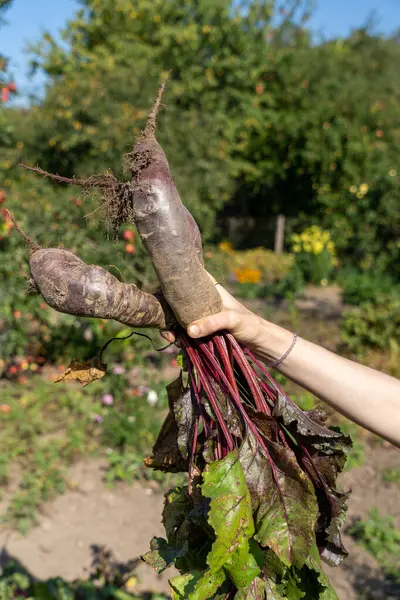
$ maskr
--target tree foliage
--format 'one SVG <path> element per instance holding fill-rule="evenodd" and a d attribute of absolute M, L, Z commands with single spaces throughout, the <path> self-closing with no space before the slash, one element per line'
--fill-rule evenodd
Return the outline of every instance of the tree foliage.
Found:
<path fill-rule="evenodd" d="M 293 52 L 286 52 L 285 60 L 273 67 L 269 64 L 260 78 L 257 107 L 244 132 L 240 153 L 244 160 L 238 187 L 229 207 L 230 213 L 256 216 L 260 217 L 280 212 L 290 216 L 304 215 L 303 223 L 309 223 L 311 217 L 330 229 L 340 253 L 365 268 L 395 268 L 398 263 L 398 246 L 396 241 L 400 230 L 397 159 L 400 124 L 399 100 L 400 88 L 397 75 L 400 47 L 396 38 L 385 39 L 371 35 L 364 31 L 356 31 L 349 38 L 314 46 L 297 46 Z"/>
<path fill-rule="evenodd" d="M 83 0 L 79 10 L 63 32 L 61 41 L 47 32 L 34 50 L 33 65 L 48 74 L 46 96 L 24 116 L 13 143 L 24 142 L 24 158 L 63 175 L 83 175 L 109 167 L 118 172 L 120 160 L 143 125 L 147 107 L 162 76 L 172 71 L 165 99 L 168 107 L 160 121 L 160 142 L 165 146 L 180 192 L 207 236 L 215 233 L 216 215 L 225 227 L 227 215 L 256 217 L 256 227 L 242 241 L 242 245 L 270 243 L 264 221 L 279 212 L 291 217 L 292 229 L 316 222 L 330 231 L 341 259 L 365 269 L 387 270 L 398 276 L 400 230 L 398 148 L 400 127 L 398 67 L 400 52 L 398 37 L 383 38 L 366 30 L 354 31 L 348 38 L 315 44 L 307 27 L 311 1 L 288 0 L 278 6 L 270 0 L 231 2 L 224 0 L 151 0 Z"/>
<path fill-rule="evenodd" d="M 201 2 L 177 0 L 168 2 L 143 0 L 134 3 L 130 0 L 85 0 L 76 16 L 63 33 L 63 43 L 59 43 L 48 33 L 36 49 L 35 66 L 43 69 L 50 78 L 45 101 L 32 110 L 30 155 L 49 170 L 77 174 L 111 165 L 117 171 L 121 155 L 128 150 L 127 140 L 134 139 L 143 123 L 147 107 L 160 79 L 169 70 L 173 70 L 165 97 L 168 108 L 161 122 L 160 138 L 167 150 L 178 185 L 184 192 L 186 203 L 205 228 L 210 230 L 217 210 L 229 199 L 234 181 L 236 155 L 234 151 L 255 97 L 254 83 L 261 65 L 270 60 L 271 48 L 266 39 L 270 30 L 273 8 L 269 0 L 232 4 L 223 0 Z M 296 20 L 296 1 L 293 10 L 281 23 L 283 30 L 288 19 Z"/>

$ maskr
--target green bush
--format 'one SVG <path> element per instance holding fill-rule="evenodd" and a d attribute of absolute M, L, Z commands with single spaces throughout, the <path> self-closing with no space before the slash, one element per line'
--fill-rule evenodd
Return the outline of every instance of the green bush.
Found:
<path fill-rule="evenodd" d="M 370 512 L 366 521 L 358 520 L 349 528 L 349 533 L 372 554 L 387 574 L 392 575 L 400 582 L 399 563 L 400 565 L 400 532 L 395 525 L 395 518 L 388 516 L 382 516 L 375 506 Z"/>
<path fill-rule="evenodd" d="M 343 316 L 341 323 L 341 339 L 344 349 L 353 354 L 357 355 L 361 355 L 370 348 L 384 350 L 398 350 L 400 345 L 400 297 L 387 296 L 387 297 L 381 296 L 377 303 L 370 302 L 362 304 L 359 308 L 347 311 Z"/>
<path fill-rule="evenodd" d="M 343 300 L 345 304 L 358 306 L 366 302 L 370 302 L 377 303 L 382 295 L 387 296 L 400 296 L 400 285 L 395 283 L 392 277 L 388 275 L 369 272 L 363 272 L 352 270 L 345 270 L 338 274 L 338 283 L 343 287 Z"/>

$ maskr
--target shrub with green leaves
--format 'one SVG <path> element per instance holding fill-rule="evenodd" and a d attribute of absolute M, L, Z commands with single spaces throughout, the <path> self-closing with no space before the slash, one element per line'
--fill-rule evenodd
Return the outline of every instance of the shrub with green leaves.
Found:
<path fill-rule="evenodd" d="M 369 302 L 378 304 L 381 297 L 400 296 L 400 286 L 393 278 L 388 275 L 371 272 L 362 272 L 351 269 L 341 271 L 338 276 L 338 281 L 343 289 L 343 300 L 345 304 L 359 306 L 364 303 Z"/>
<path fill-rule="evenodd" d="M 368 302 L 355 309 L 347 311 L 344 315 L 341 324 L 341 338 L 344 349 L 353 354 L 358 355 L 362 355 L 369 348 L 385 350 L 392 349 L 397 351 L 400 345 L 400 297 L 390 296 L 385 297 L 381 296 L 377 303 Z"/>

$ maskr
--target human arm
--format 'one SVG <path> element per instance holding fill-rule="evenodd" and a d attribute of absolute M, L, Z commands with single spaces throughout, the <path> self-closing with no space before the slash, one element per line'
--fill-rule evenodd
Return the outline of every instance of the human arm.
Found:
<path fill-rule="evenodd" d="M 339 356 L 299 337 L 288 357 L 278 367 L 280 372 L 327 403 L 336 410 L 358 424 L 396 445 L 400 447 L 400 381 L 375 370 Z M 223 329 L 230 330 L 238 341 L 246 345 L 265 363 L 273 362 L 282 357 L 293 342 L 293 333 L 279 326 L 265 320 L 248 310 L 227 292 L 222 286 L 217 285 L 225 308 L 221 312 L 191 324 L 187 332 L 193 337 L 202 337 Z M 171 334 L 167 334 L 167 339 L 172 340 Z"/>

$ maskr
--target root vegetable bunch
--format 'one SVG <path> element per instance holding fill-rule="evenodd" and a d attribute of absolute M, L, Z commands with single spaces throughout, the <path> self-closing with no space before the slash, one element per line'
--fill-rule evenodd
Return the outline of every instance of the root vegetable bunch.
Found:
<path fill-rule="evenodd" d="M 154 295 L 143 293 L 136 286 L 122 283 L 101 267 L 86 264 L 74 254 L 63 249 L 40 249 L 28 239 L 31 249 L 30 267 L 34 285 L 49 305 L 59 311 L 79 316 L 112 319 L 133 327 L 173 328 L 182 348 L 184 366 L 180 378 L 168 386 L 169 411 L 150 457 L 144 460 L 148 467 L 168 472 L 188 472 L 188 485 L 170 490 L 166 495 L 163 516 L 167 539 L 153 538 L 150 551 L 142 558 L 159 572 L 174 564 L 181 574 L 170 580 L 172 598 L 190 600 L 312 599 L 331 600 L 337 597 L 321 567 L 321 558 L 332 565 L 338 565 L 347 556 L 340 539 L 340 528 L 344 520 L 347 496 L 336 489 L 337 475 L 342 471 L 351 441 L 339 431 L 325 427 L 326 416 L 320 410 L 302 411 L 288 397 L 253 354 L 239 344 L 231 334 L 224 332 L 199 340 L 189 339 L 184 328 L 193 321 L 221 310 L 221 300 L 203 265 L 200 232 L 193 218 L 181 201 L 170 172 L 167 159 L 155 136 L 156 122 L 165 82 L 160 90 L 144 130 L 124 162 L 132 175 L 129 182 L 120 182 L 111 174 L 82 180 L 61 178 L 36 168 L 29 169 L 58 181 L 100 191 L 104 199 L 103 206 L 108 219 L 116 229 L 125 222 L 133 222 L 152 261 L 160 283 L 160 292 Z"/>

